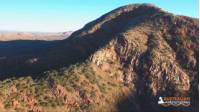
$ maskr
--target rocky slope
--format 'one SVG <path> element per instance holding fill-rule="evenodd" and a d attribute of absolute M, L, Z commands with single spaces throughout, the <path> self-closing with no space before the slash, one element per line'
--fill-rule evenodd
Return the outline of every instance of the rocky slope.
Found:
<path fill-rule="evenodd" d="M 199 39 L 198 34 L 199 32 L 198 19 L 191 18 L 183 16 L 177 16 L 162 10 L 152 5 L 146 4 L 135 4 L 121 7 L 110 12 L 95 20 L 88 24 L 82 29 L 75 32 L 67 39 L 61 42 L 58 47 L 64 51 L 55 53 L 62 53 L 63 57 L 56 60 L 66 62 L 66 67 L 42 73 L 42 76 L 35 79 L 25 78 L 11 79 L 17 83 L 6 80 L 2 81 L 0 89 L 5 89 L 12 85 L 16 86 L 21 84 L 20 80 L 29 82 L 24 92 L 17 92 L 17 98 L 11 98 L 8 94 L 13 94 L 8 91 L 1 95 L 8 95 L 7 99 L 11 99 L 3 102 L 14 102 L 10 105 L 19 104 L 12 100 L 17 99 L 21 106 L 26 108 L 17 108 L 26 111 L 30 105 L 21 99 L 23 95 L 28 96 L 29 89 L 36 95 L 30 95 L 38 102 L 34 104 L 37 107 L 35 111 L 75 111 L 108 112 L 112 111 L 129 112 L 147 112 L 152 111 L 156 112 L 167 111 L 185 111 L 198 112 L 198 75 L 199 71 L 198 67 L 199 61 L 198 57 L 199 55 Z M 191 98 L 191 107 L 163 107 L 157 104 L 158 96 L 187 96 Z M 12 106 L 5 106 L 0 101 L 0 107 L 5 107 L 12 110 Z M 55 110 L 49 109 L 53 106 L 60 109 Z M 38 58 L 39 62 L 44 60 Z M 54 102 L 49 104 L 46 102 Z"/>

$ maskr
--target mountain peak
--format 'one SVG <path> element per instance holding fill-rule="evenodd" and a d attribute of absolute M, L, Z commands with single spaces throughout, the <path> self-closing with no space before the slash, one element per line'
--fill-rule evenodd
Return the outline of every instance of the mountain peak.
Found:
<path fill-rule="evenodd" d="M 190 28 L 188 29 L 192 29 L 196 31 L 191 31 L 194 32 L 198 32 L 195 29 L 197 29 L 198 20 L 196 19 L 184 16 L 177 16 L 167 12 L 151 4 L 129 4 L 131 5 L 126 5 L 113 10 L 104 15 L 97 19 L 87 24 L 81 29 L 73 33 L 69 39 L 74 40 L 72 39 L 81 38 L 79 37 L 84 38 L 96 37 L 95 41 L 99 41 L 97 40 L 98 35 L 101 35 L 99 42 L 105 39 L 108 39 L 108 37 L 113 37 L 120 34 L 121 33 L 125 32 L 130 29 L 138 26 L 139 25 L 144 25 L 150 26 L 155 29 L 157 28 L 155 26 L 160 27 L 160 29 L 165 30 L 172 27 L 175 30 L 171 32 L 177 32 L 175 33 L 182 31 L 182 33 L 187 32 L 187 33 L 190 31 L 185 31 L 182 26 L 186 26 Z M 88 41 L 88 39 L 85 40 Z"/>
<path fill-rule="evenodd" d="M 106 25 L 110 23 L 111 23 L 112 20 L 113 25 L 118 23 L 122 25 L 121 23 L 127 26 L 128 22 L 133 21 L 137 22 L 137 23 L 141 22 L 145 20 L 146 21 L 147 19 L 147 21 L 152 19 L 156 16 L 173 16 L 173 14 L 171 14 L 151 4 L 128 4 L 130 5 L 126 5 L 113 10 L 105 14 L 99 18 L 85 25 L 84 28 L 83 28 L 79 30 L 72 35 L 72 37 L 82 36 L 89 33 L 89 34 L 99 29 L 100 28 L 104 28 L 110 25 Z M 127 23 L 122 23 L 124 22 L 126 22 Z M 117 21 L 119 22 L 116 22 Z M 84 29 L 84 32 L 83 30 Z"/>
<path fill-rule="evenodd" d="M 145 3 L 141 4 L 130 4 L 122 6 L 112 11 L 122 11 L 127 12 L 128 11 L 132 11 L 138 8 L 150 9 L 153 8 L 159 10 L 161 9 L 159 8 L 153 4 Z"/>

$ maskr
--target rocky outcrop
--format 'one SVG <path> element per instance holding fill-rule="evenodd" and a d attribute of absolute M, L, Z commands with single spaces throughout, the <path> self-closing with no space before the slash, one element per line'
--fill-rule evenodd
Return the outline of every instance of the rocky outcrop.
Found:
<path fill-rule="evenodd" d="M 0 104 L 0 110 L 4 109 L 4 105 L 1 101 Z"/>
<path fill-rule="evenodd" d="M 29 111 L 34 112 L 42 112 L 42 109 L 39 105 L 37 100 L 30 95 L 28 95 L 24 94 L 23 96 L 22 94 L 22 101 L 26 103 Z"/>
<path fill-rule="evenodd" d="M 14 99 L 12 102 L 13 109 L 14 107 L 16 109 L 20 107 L 20 105 L 19 101 L 18 101 Z"/>

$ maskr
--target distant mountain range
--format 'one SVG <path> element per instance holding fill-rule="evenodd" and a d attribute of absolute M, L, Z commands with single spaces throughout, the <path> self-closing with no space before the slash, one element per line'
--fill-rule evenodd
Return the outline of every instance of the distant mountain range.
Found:
<path fill-rule="evenodd" d="M 52 40 L 50 41 L 55 40 L 61 40 L 65 39 L 71 35 L 72 33 L 72 31 L 55 33 L 37 32 L 25 32 L 9 31 L 0 31 L 0 41 L 4 41 L 19 40 L 48 40 L 48 41 Z"/>

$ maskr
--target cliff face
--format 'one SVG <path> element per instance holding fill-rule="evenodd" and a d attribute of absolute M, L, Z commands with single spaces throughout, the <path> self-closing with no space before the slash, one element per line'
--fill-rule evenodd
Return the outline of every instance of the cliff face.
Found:
<path fill-rule="evenodd" d="M 97 112 L 102 111 L 141 112 L 159 112 L 167 109 L 157 104 L 158 97 L 163 96 L 189 96 L 191 99 L 191 106 L 186 108 L 182 107 L 170 107 L 169 110 L 177 111 L 187 109 L 192 112 L 198 111 L 198 75 L 199 71 L 198 67 L 199 59 L 198 60 L 199 52 L 199 39 L 198 35 L 199 31 L 198 20 L 183 16 L 177 16 L 164 11 L 152 5 L 146 4 L 138 4 L 134 5 L 129 5 L 121 7 L 110 12 L 95 20 L 88 24 L 83 28 L 75 32 L 67 39 L 59 43 L 57 47 L 50 50 L 50 53 L 42 57 L 37 57 L 37 62 L 32 65 L 28 65 L 31 67 L 36 66 L 41 68 L 45 66 L 52 67 L 48 63 L 54 64 L 58 66 L 66 64 L 70 66 L 46 72 L 42 71 L 40 77 L 34 79 L 13 79 L 17 85 L 25 80 L 35 82 L 32 84 L 28 84 L 25 90 L 31 90 L 35 94 L 31 95 L 37 102 L 38 111 L 43 110 L 49 112 L 59 110 L 48 110 L 49 106 L 53 105 L 59 107 L 61 111 L 86 111 Z M 2 85 L 16 85 L 6 80 L 2 82 Z M 10 96 L 6 96 L 8 100 L 4 102 L 12 101 Z M 16 95 L 29 94 L 24 91 Z M 0 90 L 8 87 L 0 86 Z M 10 93 L 0 93 L 3 96 Z M 0 107 L 3 105 L 0 101 Z"/>

